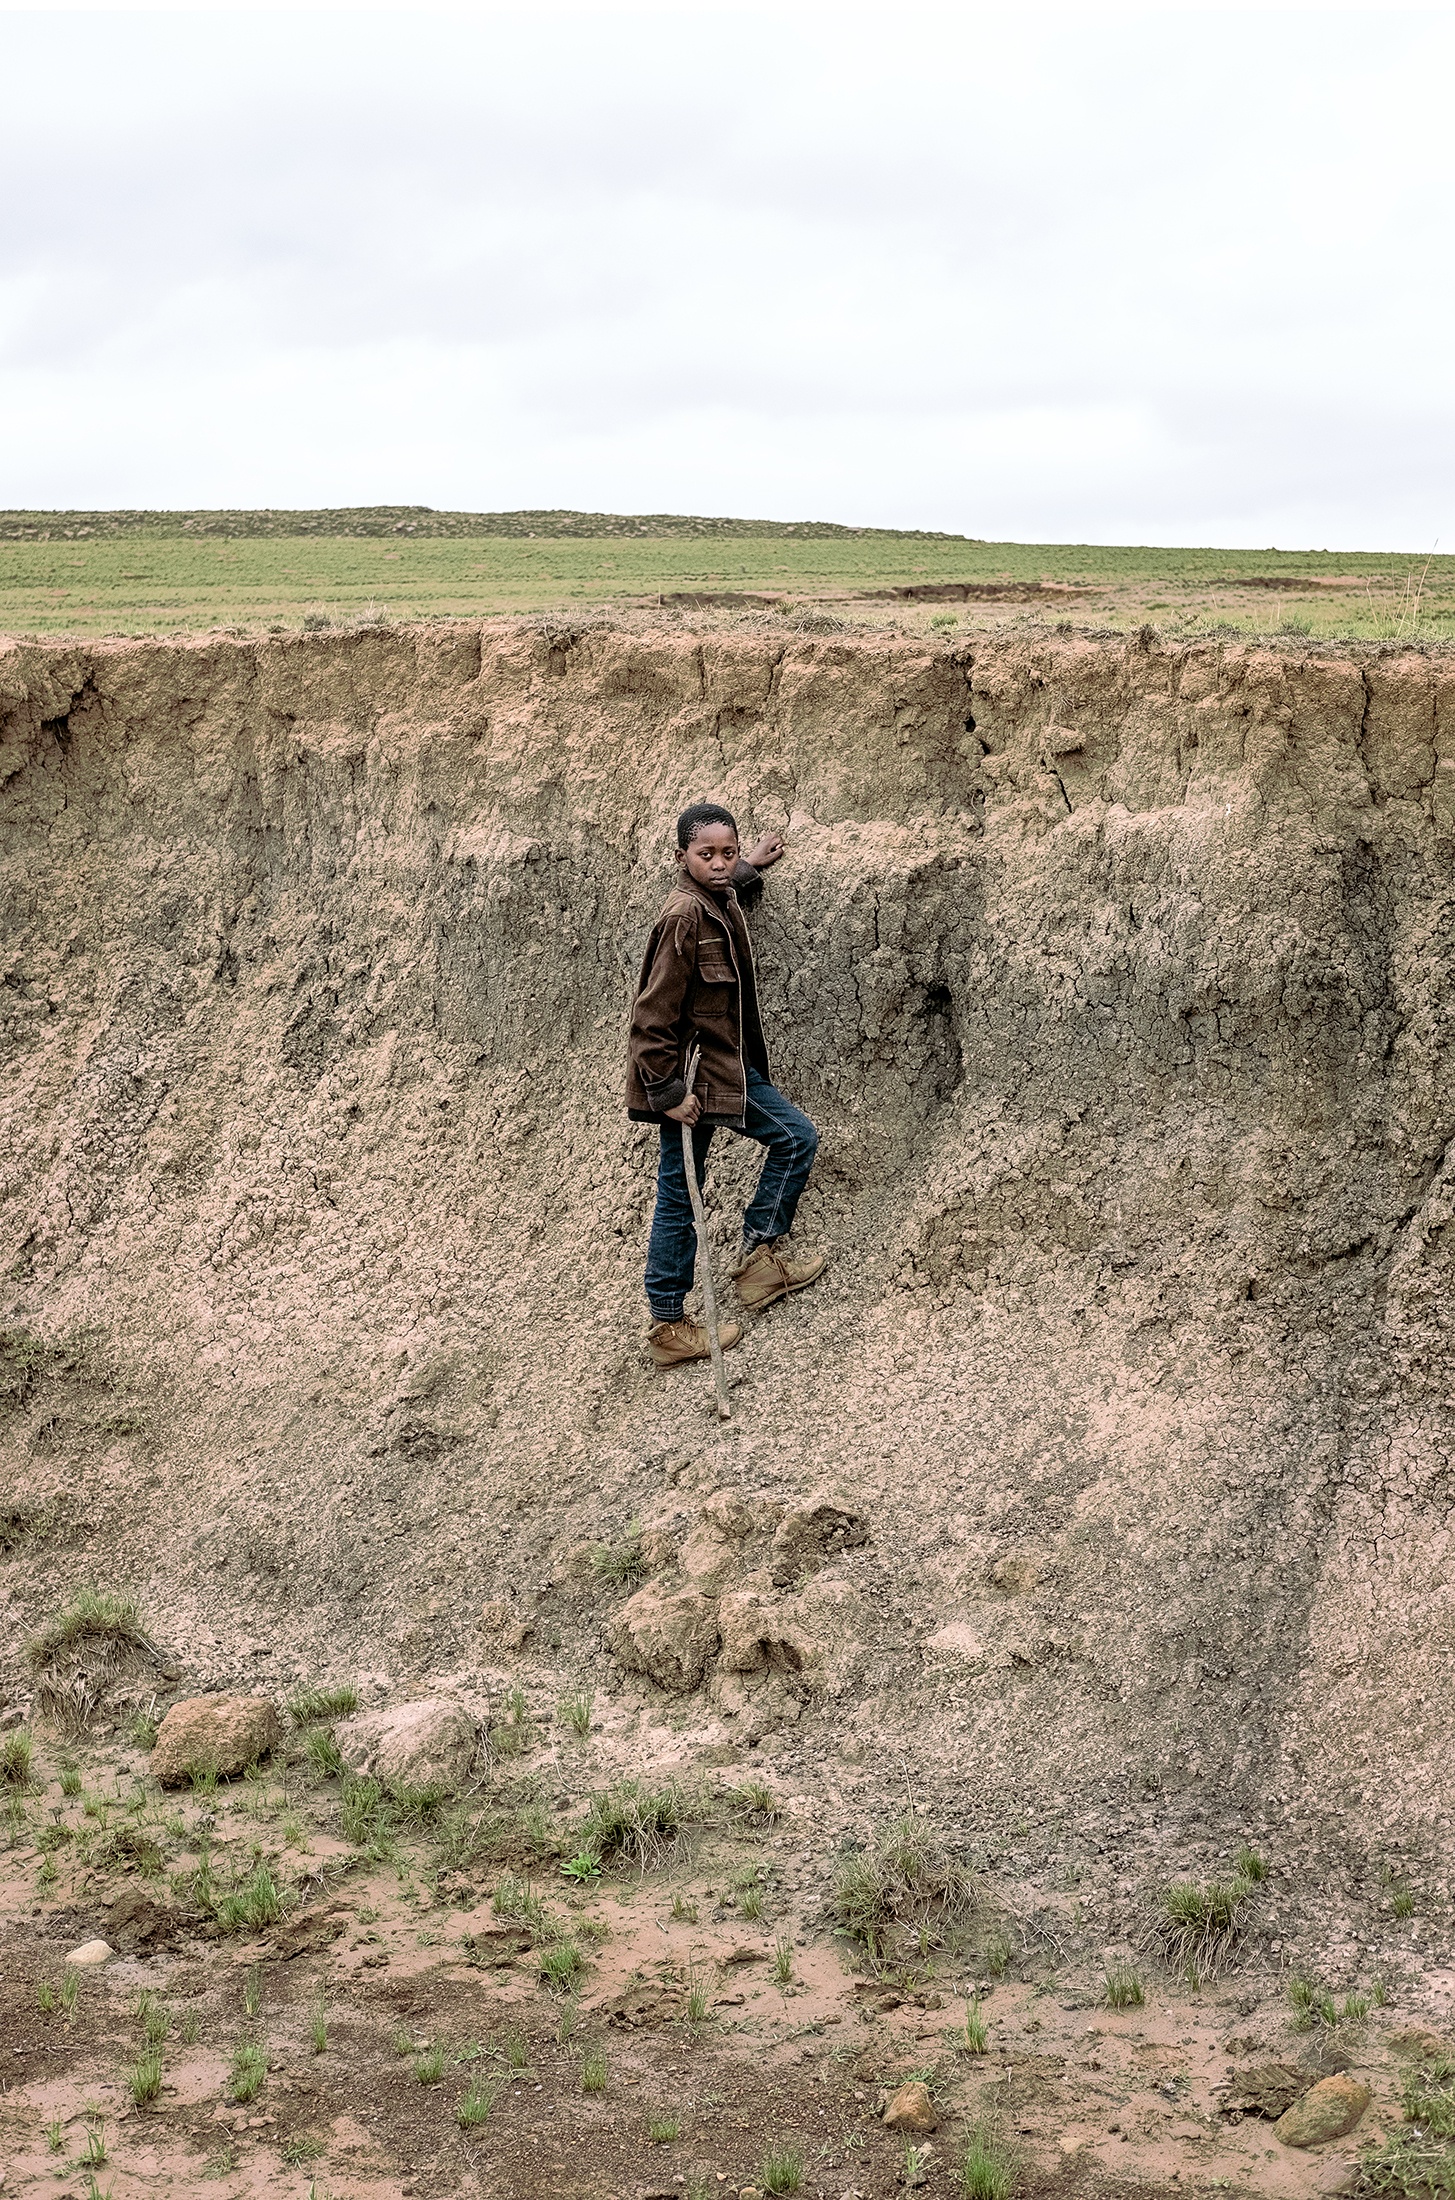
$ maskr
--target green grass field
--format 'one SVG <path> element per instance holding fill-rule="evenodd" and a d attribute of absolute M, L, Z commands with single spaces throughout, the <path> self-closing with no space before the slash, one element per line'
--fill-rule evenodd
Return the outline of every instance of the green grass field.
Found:
<path fill-rule="evenodd" d="M 347 513 L 85 514 L 0 513 L 0 631 L 15 635 L 153 634 L 239 627 L 247 631 L 651 602 L 666 597 L 765 595 L 821 605 L 853 623 L 960 624 L 1070 618 L 1078 627 L 1115 628 L 1149 622 L 1171 633 L 1210 631 L 1382 639 L 1455 639 L 1455 558 L 1348 553 L 1202 550 L 993 543 L 946 535 L 676 518 L 550 513 L 475 515 L 384 509 Z M 876 600 L 872 592 L 960 583 L 993 592 L 964 602 Z"/>

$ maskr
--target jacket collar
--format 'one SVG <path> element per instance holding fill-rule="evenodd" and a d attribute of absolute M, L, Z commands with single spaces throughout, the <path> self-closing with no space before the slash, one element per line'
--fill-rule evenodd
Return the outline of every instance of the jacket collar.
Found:
<path fill-rule="evenodd" d="M 719 923 L 728 924 L 730 915 L 738 906 L 734 889 L 729 886 L 726 903 L 721 903 L 684 870 L 678 873 L 677 890 L 696 900 Z"/>

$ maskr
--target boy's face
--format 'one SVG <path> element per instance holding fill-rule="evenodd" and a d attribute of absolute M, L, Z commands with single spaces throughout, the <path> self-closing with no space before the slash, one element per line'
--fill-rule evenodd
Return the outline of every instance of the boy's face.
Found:
<path fill-rule="evenodd" d="M 730 884 L 739 859 L 739 845 L 736 832 L 730 826 L 711 823 L 699 827 L 686 850 L 677 850 L 677 862 L 695 881 L 711 890 L 720 890 Z"/>

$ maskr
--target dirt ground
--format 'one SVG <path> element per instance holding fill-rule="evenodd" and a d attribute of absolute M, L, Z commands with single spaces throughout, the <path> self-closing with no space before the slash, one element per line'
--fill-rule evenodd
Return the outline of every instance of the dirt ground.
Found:
<path fill-rule="evenodd" d="M 104 2147 L 94 2182 L 120 2199 L 163 2191 L 390 2200 L 412 2192 L 604 2197 L 756 2190 L 774 2149 L 798 2155 L 804 2193 L 888 2195 L 909 2176 L 928 2194 L 958 2192 L 963 2131 L 984 2122 L 1005 2142 L 1021 2191 L 1069 2196 L 1225 2190 L 1289 2197 L 1352 2190 L 1351 2167 L 1374 2137 L 1400 2127 L 1399 2074 L 1430 2041 L 1416 1935 L 1387 1927 L 1361 1967 L 1380 1999 L 1354 2020 L 1300 2029 L 1288 1990 L 1293 1942 L 1276 1891 L 1295 1875 L 1274 1866 L 1229 1974 L 1195 1991 L 1134 1945 L 1138 1903 L 1078 1845 L 1060 1850 L 1067 1889 L 1052 1913 L 1024 1908 L 1003 1872 L 978 1882 L 983 1909 L 961 1945 L 903 1965 L 871 1963 L 825 1913 L 833 1878 L 806 1799 L 781 1791 L 782 1814 L 745 1822 L 727 1772 L 695 1790 L 692 1823 L 651 1868 L 622 1867 L 578 1888 L 550 1857 L 525 1868 L 455 1862 L 448 1822 L 364 1849 L 341 1834 L 337 1781 L 312 1772 L 295 1739 L 254 1779 L 167 1793 L 148 1777 L 146 1753 L 124 1746 L 46 1747 L 30 1793 L 11 1810 L 0 1878 L 0 2139 L 10 2192 L 60 2200 Z M 602 1730 L 578 1740 L 529 1724 L 525 1748 L 481 1778 L 468 1807 L 538 1795 L 563 1850 L 583 1798 L 622 1765 L 677 1756 L 679 1741 L 607 1706 Z M 1345 2066 L 1372 2085 L 1375 2100 L 1354 2138 L 1305 2152 L 1276 2143 L 1267 2117 L 1233 2109 L 1229 2080 L 1269 2062 L 1292 2063 L 1302 2086 Z M 285 1913 L 265 1931 L 202 1928 L 185 1886 L 205 1852 L 219 1878 L 267 1866 L 286 1895 Z M 551 1991 L 511 1902 L 490 1893 L 528 1880 L 588 1954 L 571 1991 Z M 926 2142 L 885 2130 L 884 2099 L 913 2075 L 928 2082 L 938 2127 Z M 165 2012 L 160 2092 L 140 2107 L 130 2098 L 149 2010 Z M 116 1953 L 82 1972 L 73 2009 L 39 2004 L 65 1978 L 68 1949 L 109 1934 Z M 239 2043 L 261 2047 L 268 2072 L 252 2099 L 228 2097 Z M 1107 2007 L 1106 1977 L 1121 1964 L 1144 1983 L 1140 2007 Z M 483 2078 L 493 2097 L 486 2122 L 462 2131 L 455 2109 Z M 582 2090 L 593 2051 L 604 2056 L 603 2091 Z M 52 1767 L 79 1769 L 79 1792 L 64 1794 Z M 986 2027 L 982 2051 L 967 2048 L 969 2011 Z"/>

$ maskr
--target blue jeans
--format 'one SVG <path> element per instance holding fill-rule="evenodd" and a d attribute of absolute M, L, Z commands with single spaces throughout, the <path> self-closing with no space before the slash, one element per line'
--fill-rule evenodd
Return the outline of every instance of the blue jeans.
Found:
<path fill-rule="evenodd" d="M 744 1217 L 743 1238 L 745 1251 L 788 1233 L 818 1146 L 818 1132 L 810 1120 L 750 1066 L 746 1071 L 747 1091 L 744 1134 L 767 1149 L 758 1184 Z M 697 1239 L 684 1159 L 681 1123 L 665 1120 L 661 1124 L 661 1145 L 656 1202 L 646 1263 L 646 1293 L 653 1321 L 672 1322 L 682 1318 L 684 1296 L 694 1280 Z M 714 1127 L 698 1125 L 691 1134 L 699 1190 Z"/>

